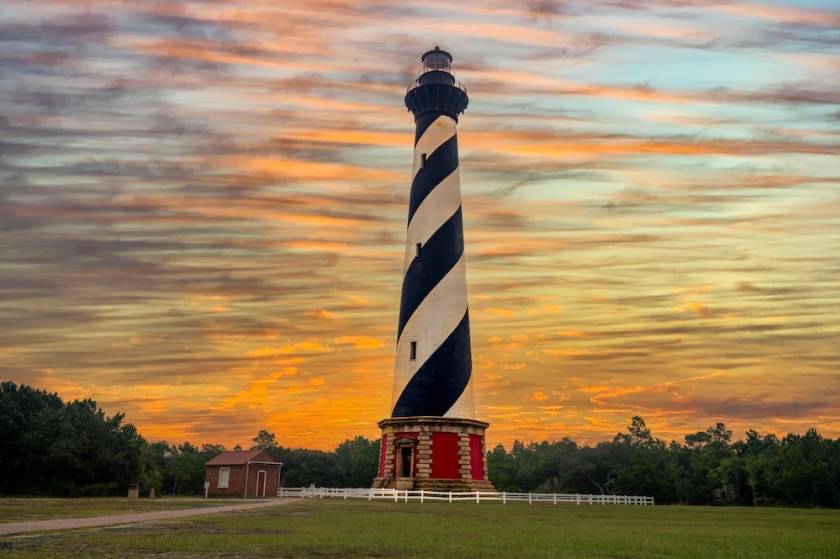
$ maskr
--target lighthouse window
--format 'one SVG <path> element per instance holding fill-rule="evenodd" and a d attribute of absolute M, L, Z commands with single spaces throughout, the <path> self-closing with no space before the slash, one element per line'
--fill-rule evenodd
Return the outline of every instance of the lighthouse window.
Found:
<path fill-rule="evenodd" d="M 416 244 L 416 254 L 415 258 L 419 259 L 421 256 L 422 243 L 418 242 Z"/>
<path fill-rule="evenodd" d="M 427 155 L 426 153 L 422 153 L 421 155 L 420 164 L 420 168 L 422 169 L 424 168 L 426 163 Z"/>
<path fill-rule="evenodd" d="M 416 360 L 417 348 L 417 342 L 415 341 L 411 341 L 410 344 L 410 360 Z"/>

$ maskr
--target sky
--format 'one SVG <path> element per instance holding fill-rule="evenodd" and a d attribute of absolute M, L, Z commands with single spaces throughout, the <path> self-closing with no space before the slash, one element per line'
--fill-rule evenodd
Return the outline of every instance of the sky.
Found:
<path fill-rule="evenodd" d="M 656 436 L 671 440 L 723 420 L 739 437 L 748 428 L 784 434 L 816 427 L 827 436 L 840 436 L 840 12 L 834 1 L 786 2 L 723 0 L 504 1 L 272 0 L 232 1 L 0 0 L 0 378 L 55 391 L 66 399 L 91 397 L 109 413 L 124 412 L 147 439 L 247 445 L 259 429 L 269 429 L 283 445 L 328 449 L 353 435 L 378 436 L 377 422 L 389 415 L 414 129 L 402 95 L 419 70 L 419 54 L 437 44 L 454 54 L 453 71 L 469 90 L 470 106 L 458 125 L 477 417 L 489 422 L 488 444 L 570 437 L 584 444 L 609 439 L 640 414 Z"/>

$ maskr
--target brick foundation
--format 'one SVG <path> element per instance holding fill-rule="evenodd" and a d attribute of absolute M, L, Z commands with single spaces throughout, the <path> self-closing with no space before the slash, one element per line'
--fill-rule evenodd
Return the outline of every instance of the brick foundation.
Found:
<path fill-rule="evenodd" d="M 452 491 L 494 491 L 493 487 L 487 476 L 485 433 L 488 423 L 473 420 L 437 417 L 403 417 L 386 419 L 378 423 L 382 433 L 382 448 L 378 475 L 374 480 L 374 487 Z"/>

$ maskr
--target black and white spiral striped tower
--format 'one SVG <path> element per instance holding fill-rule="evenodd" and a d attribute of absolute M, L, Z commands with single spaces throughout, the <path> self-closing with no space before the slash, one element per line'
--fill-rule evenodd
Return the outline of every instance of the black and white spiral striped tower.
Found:
<path fill-rule="evenodd" d="M 472 383 L 472 369 L 457 138 L 457 121 L 469 103 L 466 90 L 449 71 L 453 56 L 436 47 L 421 56 L 422 73 L 408 89 L 404 102 L 414 116 L 416 124 L 411 188 L 409 202 L 391 417 L 381 421 L 382 439 L 379 472 L 373 486 L 438 490 L 493 490 L 486 476 L 485 437 L 486 423 L 476 420 Z"/>
<path fill-rule="evenodd" d="M 457 139 L 457 120 L 469 104 L 465 88 L 450 73 L 451 54 L 436 47 L 422 56 L 423 72 L 406 93 L 405 104 L 415 117 L 416 129 L 398 333 L 392 417 L 436 416 L 475 418 L 471 378 L 471 355 Z"/>

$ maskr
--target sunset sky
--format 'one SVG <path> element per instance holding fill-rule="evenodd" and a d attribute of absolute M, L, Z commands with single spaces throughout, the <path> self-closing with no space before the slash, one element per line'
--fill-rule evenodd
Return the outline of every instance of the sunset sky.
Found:
<path fill-rule="evenodd" d="M 414 128 L 402 95 L 419 70 L 418 55 L 436 44 L 454 53 L 453 71 L 468 87 L 471 105 L 459 123 L 459 139 L 477 416 L 491 423 L 487 444 L 569 437 L 589 443 L 610 437 L 641 414 L 657 436 L 670 439 L 722 420 L 739 435 L 748 427 L 784 434 L 816 426 L 826 435 L 840 436 L 840 13 L 834 0 L 783 3 L 728 0 L 501 1 L 267 0 L 234 1 L 0 0 L 0 378 L 56 391 L 64 398 L 92 397 L 109 413 L 123 411 L 147 439 L 244 444 L 262 427 L 275 432 L 280 444 L 328 449 L 352 435 L 379 436 L 376 422 L 389 414 Z"/>

